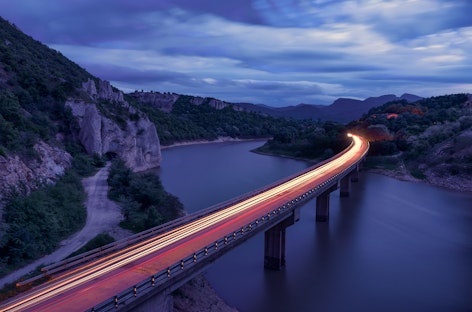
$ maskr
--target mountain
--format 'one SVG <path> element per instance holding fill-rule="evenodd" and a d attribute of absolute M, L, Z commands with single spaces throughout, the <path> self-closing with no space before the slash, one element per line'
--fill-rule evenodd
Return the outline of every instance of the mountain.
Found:
<path fill-rule="evenodd" d="M 247 110 L 279 117 L 289 117 L 297 119 L 310 119 L 326 121 L 334 121 L 342 123 L 347 123 L 359 118 L 369 110 L 370 108 L 381 105 L 391 101 L 401 100 L 405 100 L 408 102 L 414 102 L 422 99 L 421 97 L 409 94 L 403 94 L 402 96 L 398 97 L 394 95 L 385 95 L 377 97 L 371 97 L 364 100 L 360 100 L 347 98 L 340 98 L 336 100 L 330 105 L 322 105 L 300 104 L 296 106 L 292 106 L 277 108 L 271 107 L 264 105 L 257 105 L 245 103 L 240 103 L 234 104 Z"/>
<path fill-rule="evenodd" d="M 334 121 L 342 123 L 346 123 L 359 118 L 371 108 L 391 101 L 404 100 L 411 103 L 422 99 L 421 97 L 409 94 L 404 94 L 399 97 L 392 95 L 385 95 L 377 97 L 371 97 L 364 100 L 351 99 L 347 98 L 340 98 L 336 100 L 330 105 L 323 105 L 301 104 L 295 106 L 279 107 L 273 107 L 261 104 L 241 103 L 232 103 L 212 98 L 207 98 L 185 95 L 181 95 L 174 93 L 146 92 L 135 91 L 129 95 L 138 101 L 150 105 L 155 108 L 165 112 L 171 112 L 174 104 L 182 97 L 184 96 L 189 98 L 189 102 L 195 105 L 207 104 L 217 109 L 222 109 L 229 106 L 238 111 L 245 111 L 254 112 L 269 116 L 278 117 L 300 119 L 309 119 L 325 121 Z"/>

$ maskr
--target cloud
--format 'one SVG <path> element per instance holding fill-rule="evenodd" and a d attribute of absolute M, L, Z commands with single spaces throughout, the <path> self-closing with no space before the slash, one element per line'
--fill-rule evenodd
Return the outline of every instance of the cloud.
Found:
<path fill-rule="evenodd" d="M 255 7 L 268 24 L 278 27 L 316 28 L 334 23 L 361 24 L 367 25 L 392 40 L 400 40 L 422 36 L 453 28 L 471 26 L 470 13 L 472 9 L 472 3 L 467 0 L 383 0 L 329 1 L 305 1 L 301 0 L 285 1 L 255 0 Z"/>
<path fill-rule="evenodd" d="M 1 2 L 0 9 L 3 15 L 29 34 L 61 52 L 97 76 L 108 80 L 127 91 L 142 89 L 216 97 L 229 101 L 251 101 L 276 105 L 291 105 L 301 103 L 327 104 L 338 97 L 351 97 L 362 98 L 383 94 L 421 91 L 423 95 L 433 94 L 448 87 L 452 90 L 470 86 L 470 79 L 467 75 L 472 65 L 472 22 L 468 12 L 472 12 L 472 2 L 464 0 L 279 0 L 243 0 L 235 2 L 202 0 L 143 0 L 139 1 L 117 0 L 94 1 L 90 0 L 48 1 L 15 0 Z"/>

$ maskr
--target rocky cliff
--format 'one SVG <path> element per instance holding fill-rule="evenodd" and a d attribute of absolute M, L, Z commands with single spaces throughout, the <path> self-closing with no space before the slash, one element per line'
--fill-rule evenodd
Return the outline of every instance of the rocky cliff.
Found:
<path fill-rule="evenodd" d="M 88 153 L 92 154 L 96 153 L 100 155 L 109 154 L 118 156 L 125 161 L 127 165 L 135 171 L 142 171 L 159 166 L 161 160 L 160 143 L 154 124 L 144 115 L 128 104 L 124 99 L 122 91 L 114 90 L 108 82 L 99 80 L 97 88 L 95 81 L 89 80 L 83 84 L 82 89 L 86 95 L 85 99 L 69 99 L 65 105 L 70 108 L 77 122 L 76 134 Z M 103 106 L 108 106 L 106 112 L 102 110 Z"/>
<path fill-rule="evenodd" d="M 70 154 L 56 147 L 51 146 L 40 140 L 33 148 L 37 155 L 30 160 L 23 159 L 16 155 L 0 156 L 0 188 L 3 192 L 0 192 L 0 200 L 3 193 L 11 187 L 22 185 L 29 191 L 37 185 L 41 183 L 50 183 L 55 181 L 58 175 L 62 175 L 66 169 L 71 165 L 72 158 Z"/>
<path fill-rule="evenodd" d="M 198 105 L 207 104 L 212 107 L 219 110 L 229 106 L 233 107 L 234 110 L 239 111 L 243 111 L 243 108 L 234 104 L 212 98 L 193 96 L 188 96 L 171 93 L 149 92 L 143 92 L 136 91 L 128 95 L 131 96 L 140 102 L 151 105 L 153 107 L 165 112 L 171 112 L 174 104 L 182 97 L 188 97 L 191 104 Z"/>

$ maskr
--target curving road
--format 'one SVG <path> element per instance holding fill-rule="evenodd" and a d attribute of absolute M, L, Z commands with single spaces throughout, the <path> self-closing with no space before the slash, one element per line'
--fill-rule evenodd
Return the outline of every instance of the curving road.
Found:
<path fill-rule="evenodd" d="M 292 199 L 299 196 L 333 176 L 347 169 L 364 157 L 368 149 L 368 143 L 362 137 L 352 135 L 353 144 L 331 161 L 298 176 L 292 179 L 236 204 L 193 221 L 148 240 L 122 250 L 112 255 L 88 264 L 72 272 L 68 272 L 55 280 L 18 298 L 2 308 L 6 311 L 23 311 L 31 309 L 37 311 L 82 311 L 90 308 L 124 290 L 129 288 L 159 271 L 164 269 L 230 233 L 237 231 L 252 221 L 268 214 Z"/>

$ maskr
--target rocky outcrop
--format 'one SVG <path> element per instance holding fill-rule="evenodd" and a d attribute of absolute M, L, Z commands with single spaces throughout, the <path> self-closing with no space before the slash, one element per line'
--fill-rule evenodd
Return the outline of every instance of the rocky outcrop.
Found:
<path fill-rule="evenodd" d="M 472 173 L 472 126 L 457 135 L 433 147 L 429 156 L 425 159 L 424 163 L 419 165 L 425 176 L 428 183 L 455 190 L 466 192 L 472 192 L 472 181 L 471 177 Z"/>
<path fill-rule="evenodd" d="M 112 101 L 116 101 L 121 103 L 125 103 L 124 97 L 122 92 L 118 90 L 114 90 L 110 83 L 111 82 L 101 80 L 97 81 L 99 86 L 97 91 L 95 80 L 90 79 L 82 84 L 82 88 L 93 100 L 100 99 L 107 99 Z"/>
<path fill-rule="evenodd" d="M 172 93 L 148 92 L 135 92 L 130 94 L 140 102 L 147 104 L 151 106 L 164 112 L 171 112 L 174 104 L 180 96 L 178 94 Z"/>
<path fill-rule="evenodd" d="M 62 175 L 67 168 L 71 165 L 72 158 L 70 154 L 59 148 L 53 147 L 42 141 L 40 141 L 33 147 L 37 155 L 33 160 L 27 161 L 22 159 L 16 155 L 0 156 L 0 187 L 2 191 L 6 191 L 11 187 L 22 185 L 26 187 L 27 191 L 34 189 L 38 184 L 45 183 L 52 183 L 56 181 L 58 176 Z"/>
<path fill-rule="evenodd" d="M 218 295 L 208 282 L 204 276 L 200 275 L 185 284 L 173 294 L 174 306 L 173 312 L 237 312 L 238 310 L 226 304 Z"/>
<path fill-rule="evenodd" d="M 124 101 L 122 92 L 113 90 L 109 83 L 100 81 L 97 89 L 93 80 L 90 80 L 83 84 L 83 89 L 89 96 L 90 100 L 69 99 L 66 104 L 71 110 L 76 119 L 78 127 L 76 134 L 88 153 L 92 154 L 96 153 L 100 155 L 109 154 L 116 155 L 125 161 L 127 165 L 135 171 L 142 171 L 159 166 L 161 160 L 160 143 L 154 124 L 144 115 Z M 96 103 L 97 99 L 104 99 L 109 101 L 111 106 L 119 106 L 121 114 L 125 115 L 120 117 L 121 123 L 119 123 L 108 116 L 105 116 L 99 109 Z"/>
<path fill-rule="evenodd" d="M 171 93 L 149 92 L 140 92 L 136 91 L 130 95 L 142 103 L 148 104 L 155 108 L 165 112 L 171 112 L 173 107 L 173 106 L 182 95 Z M 194 105 L 198 105 L 207 104 L 212 107 L 219 110 L 229 106 L 238 111 L 242 111 L 245 110 L 241 107 L 227 102 L 212 98 L 192 96 L 185 96 L 189 98 L 189 102 Z"/>

